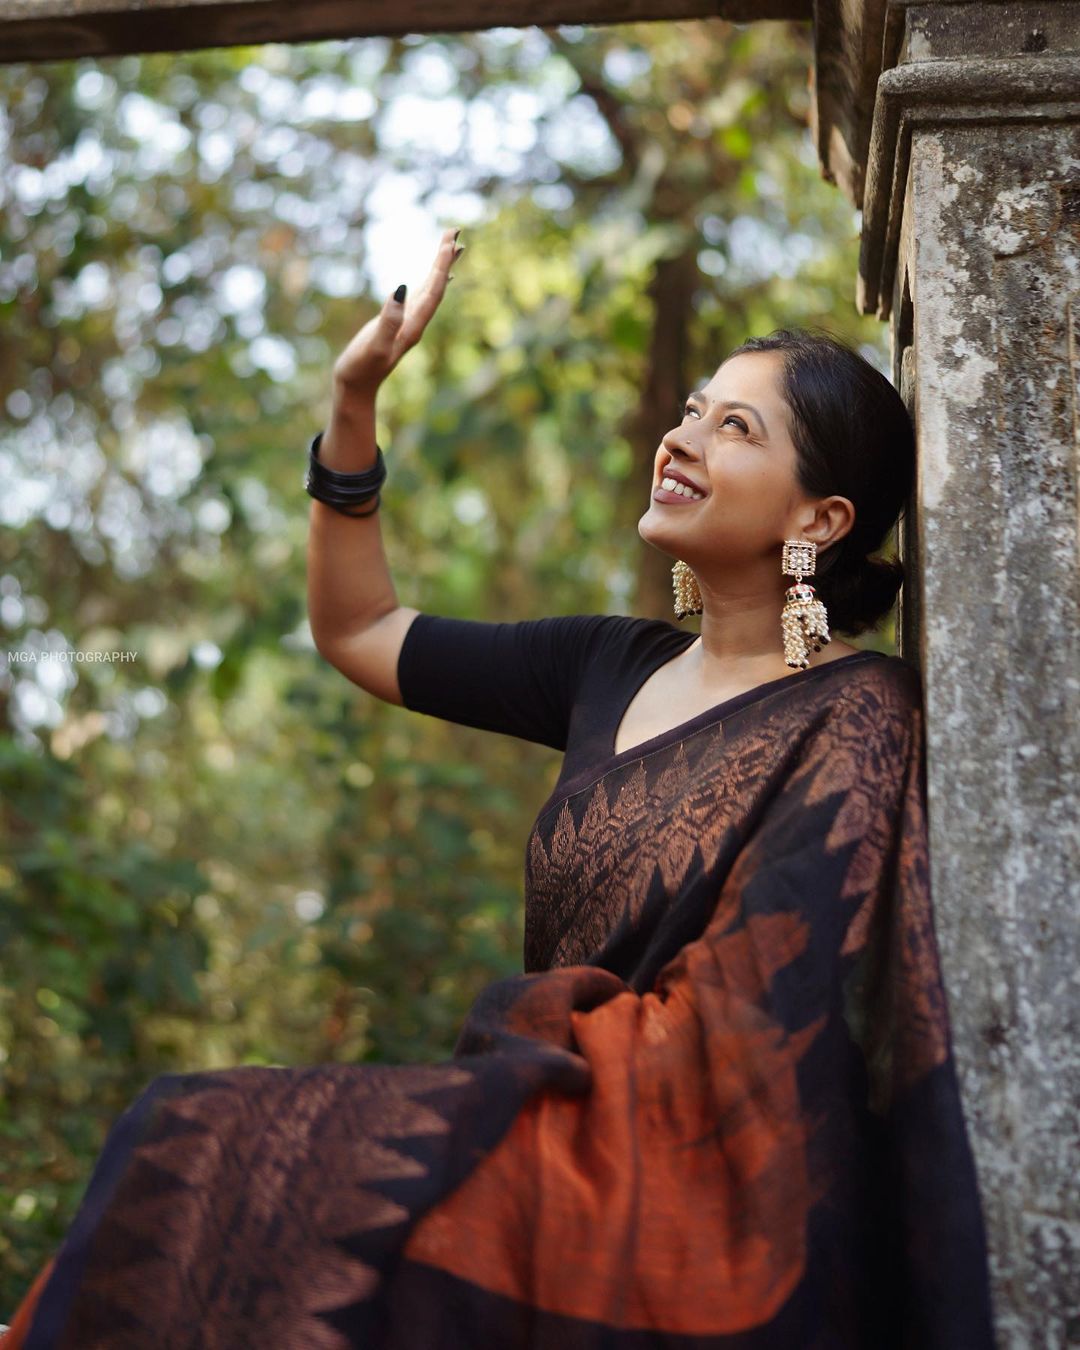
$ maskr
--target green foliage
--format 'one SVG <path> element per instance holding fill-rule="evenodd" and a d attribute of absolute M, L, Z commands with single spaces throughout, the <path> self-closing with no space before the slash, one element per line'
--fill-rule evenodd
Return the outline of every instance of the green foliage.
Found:
<path fill-rule="evenodd" d="M 667 276 L 681 266 L 692 281 L 677 319 L 691 380 L 714 369 L 728 346 L 781 323 L 828 323 L 884 363 L 884 334 L 851 306 L 857 244 L 852 213 L 820 176 L 806 129 L 808 31 L 788 25 L 737 28 L 714 22 L 237 49 L 0 69 L 5 138 L 0 165 L 0 390 L 8 415 L 0 434 L 0 625 L 0 961 L 0 1321 L 64 1234 L 110 1122 L 161 1071 L 251 1063 L 432 1059 L 449 1054 L 468 1005 L 484 983 L 520 968 L 522 846 L 559 766 L 553 751 L 416 716 L 351 687 L 314 652 L 306 622 L 304 453 L 328 411 L 331 361 L 379 302 L 364 277 L 377 196 L 404 173 L 431 217 L 466 220 L 467 255 L 426 339 L 395 375 L 380 406 L 391 477 L 382 512 L 383 536 L 402 602 L 436 613 L 495 618 L 650 608 L 647 557 L 634 526 L 646 503 L 658 410 L 651 375 L 664 344 L 657 313 Z M 456 145 L 431 141 L 432 107 L 404 117 L 421 90 L 445 123 L 474 129 Z"/>

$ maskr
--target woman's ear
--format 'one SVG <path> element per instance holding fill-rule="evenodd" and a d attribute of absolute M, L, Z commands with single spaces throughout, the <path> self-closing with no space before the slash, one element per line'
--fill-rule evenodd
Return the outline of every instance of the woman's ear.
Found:
<path fill-rule="evenodd" d="M 856 513 L 852 502 L 845 497 L 834 495 L 815 504 L 814 513 L 810 521 L 803 526 L 801 537 L 811 540 L 817 544 L 820 552 L 830 545 L 839 543 L 854 527 Z"/>

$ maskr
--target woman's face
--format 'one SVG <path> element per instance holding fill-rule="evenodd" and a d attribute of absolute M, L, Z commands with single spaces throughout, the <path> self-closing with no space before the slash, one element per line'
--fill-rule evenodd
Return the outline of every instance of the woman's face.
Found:
<path fill-rule="evenodd" d="M 789 432 L 787 407 L 779 392 L 783 358 L 781 352 L 746 352 L 727 359 L 704 388 L 689 395 L 681 423 L 665 434 L 655 456 L 651 501 L 638 526 L 640 537 L 670 556 L 680 558 L 702 573 L 735 574 L 766 564 L 774 570 L 784 538 L 799 538 L 802 521 L 810 522 L 815 514 L 795 478 L 796 452 Z M 662 484 L 672 478 L 689 482 L 701 499 L 664 489 Z"/>

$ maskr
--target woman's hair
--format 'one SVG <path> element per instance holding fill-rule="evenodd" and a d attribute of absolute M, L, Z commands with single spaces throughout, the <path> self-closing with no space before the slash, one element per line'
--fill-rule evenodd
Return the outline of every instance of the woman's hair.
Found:
<path fill-rule="evenodd" d="M 913 488 L 915 469 L 915 436 L 911 417 L 897 389 L 872 364 L 827 330 L 819 328 L 778 328 L 766 336 L 747 339 L 724 359 L 746 352 L 779 351 L 783 354 L 782 395 L 790 410 L 790 429 L 796 453 L 797 482 L 810 497 L 846 496 L 855 508 L 855 522 L 846 537 L 822 551 L 812 583 L 826 608 L 830 627 L 854 635 L 875 626 L 890 611 L 905 576 L 901 562 L 869 557 L 898 518 Z"/>

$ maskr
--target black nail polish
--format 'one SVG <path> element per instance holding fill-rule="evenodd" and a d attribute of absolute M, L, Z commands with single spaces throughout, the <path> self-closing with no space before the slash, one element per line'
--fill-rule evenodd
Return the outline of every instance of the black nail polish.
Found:
<path fill-rule="evenodd" d="M 406 285 L 403 283 L 396 288 L 393 299 L 400 304 L 404 301 L 406 294 Z"/>
<path fill-rule="evenodd" d="M 455 243 L 456 243 L 461 232 L 460 226 L 459 228 L 455 229 L 453 237 Z"/>

